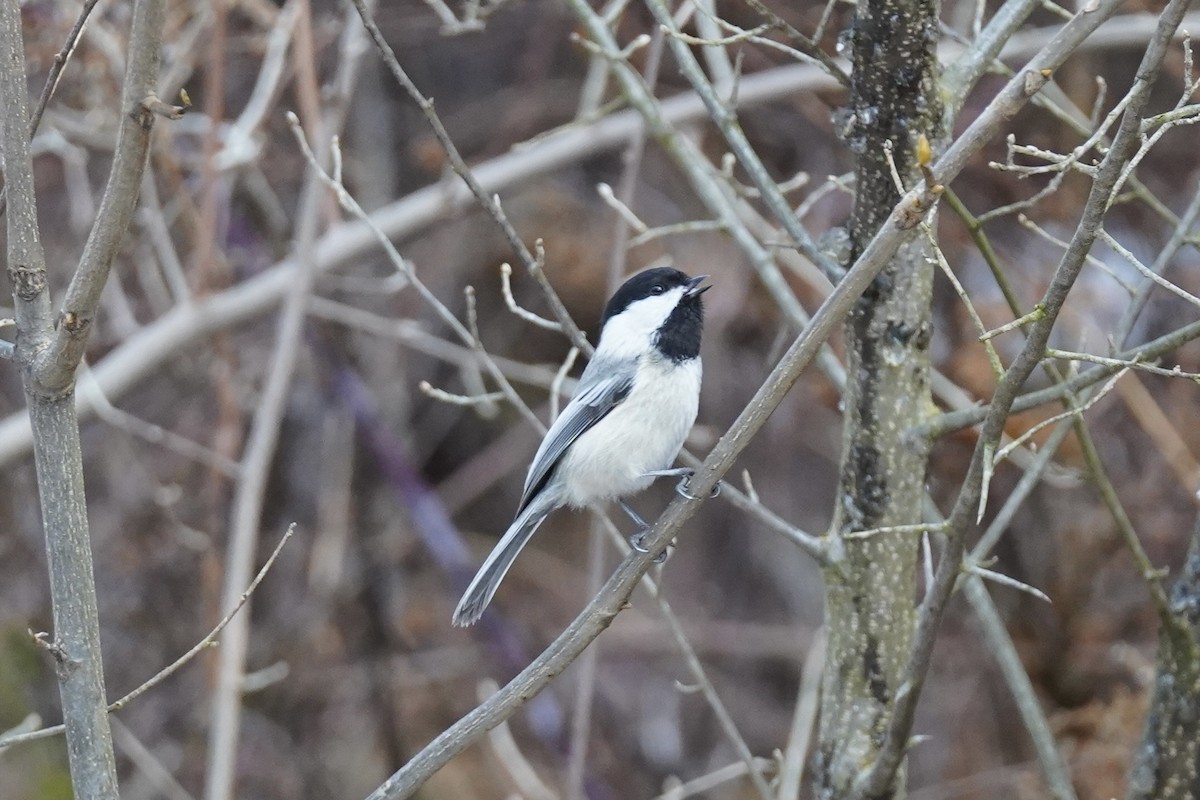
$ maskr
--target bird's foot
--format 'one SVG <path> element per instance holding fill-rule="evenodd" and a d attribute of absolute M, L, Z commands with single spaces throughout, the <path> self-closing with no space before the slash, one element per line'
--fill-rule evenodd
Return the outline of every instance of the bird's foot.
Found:
<path fill-rule="evenodd" d="M 645 473 L 648 477 L 682 477 L 675 489 L 678 494 L 686 499 L 693 500 L 700 499 L 689 492 L 690 481 L 694 476 L 696 470 L 689 468 L 671 468 L 669 469 L 657 470 Z M 721 483 L 717 482 L 712 488 L 709 495 L 711 499 L 719 496 L 721 491 Z"/>
<path fill-rule="evenodd" d="M 632 549 L 641 553 L 648 553 L 649 551 L 645 544 L 646 537 L 649 532 L 649 528 L 643 528 L 629 538 L 629 543 Z M 668 558 L 672 545 L 668 543 L 668 546 L 654 557 L 653 563 L 658 564 L 664 563 Z"/>

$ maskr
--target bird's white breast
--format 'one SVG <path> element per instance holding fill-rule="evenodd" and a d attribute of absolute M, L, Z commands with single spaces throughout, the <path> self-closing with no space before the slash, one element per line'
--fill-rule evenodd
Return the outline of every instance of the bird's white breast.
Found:
<path fill-rule="evenodd" d="M 559 469 L 564 485 L 566 503 L 578 507 L 642 491 L 653 480 L 644 473 L 669 467 L 678 453 L 697 416 L 702 367 L 699 358 L 676 364 L 656 354 L 642 357 L 629 396 L 603 419 L 579 437 L 568 450 Z"/>

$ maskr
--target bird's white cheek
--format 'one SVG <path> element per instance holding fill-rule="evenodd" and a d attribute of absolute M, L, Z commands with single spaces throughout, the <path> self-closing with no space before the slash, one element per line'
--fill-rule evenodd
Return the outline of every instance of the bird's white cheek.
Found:
<path fill-rule="evenodd" d="M 571 505 L 582 506 L 635 493 L 646 488 L 652 479 L 645 477 L 645 473 L 671 466 L 697 416 L 701 370 L 697 359 L 679 367 L 656 361 L 648 362 L 639 367 L 634 389 L 628 398 L 610 414 L 581 436 L 570 448 L 562 464 L 567 500 Z"/>
<path fill-rule="evenodd" d="M 682 288 L 676 288 L 662 295 L 643 298 L 606 323 L 597 349 L 599 355 L 617 359 L 635 359 L 640 357 L 650 345 L 651 337 L 667 318 L 678 303 L 683 292 Z"/>

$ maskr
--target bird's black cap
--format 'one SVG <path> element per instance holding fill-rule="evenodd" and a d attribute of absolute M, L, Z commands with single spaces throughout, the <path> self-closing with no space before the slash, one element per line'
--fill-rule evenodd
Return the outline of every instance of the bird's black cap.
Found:
<path fill-rule="evenodd" d="M 602 329 L 609 319 L 619 314 L 636 301 L 662 293 L 678 287 L 684 287 L 687 292 L 657 331 L 656 346 L 664 356 L 678 362 L 696 357 L 699 353 L 703 314 L 703 305 L 700 295 L 710 287 L 699 285 L 707 276 L 694 278 L 681 271 L 671 268 L 652 268 L 633 275 L 616 291 L 606 306 L 601 321 Z"/>
<path fill-rule="evenodd" d="M 671 268 L 653 268 L 638 273 L 627 279 L 608 301 L 601 320 L 601 329 L 610 318 L 619 314 L 635 301 L 651 296 L 676 287 L 694 285 L 694 279 L 681 271 Z M 691 295 L 699 306 L 698 296 L 707 286 Z"/>

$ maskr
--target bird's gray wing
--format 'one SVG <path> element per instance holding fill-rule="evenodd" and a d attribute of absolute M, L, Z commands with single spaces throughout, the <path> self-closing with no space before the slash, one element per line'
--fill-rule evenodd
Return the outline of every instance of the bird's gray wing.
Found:
<path fill-rule="evenodd" d="M 627 397 L 632 387 L 635 366 L 624 369 L 594 359 L 584 371 L 575 394 L 554 422 L 544 438 L 529 469 L 518 513 L 524 509 L 532 498 L 546 483 L 552 470 L 572 443 L 582 434 L 602 419 Z"/>

